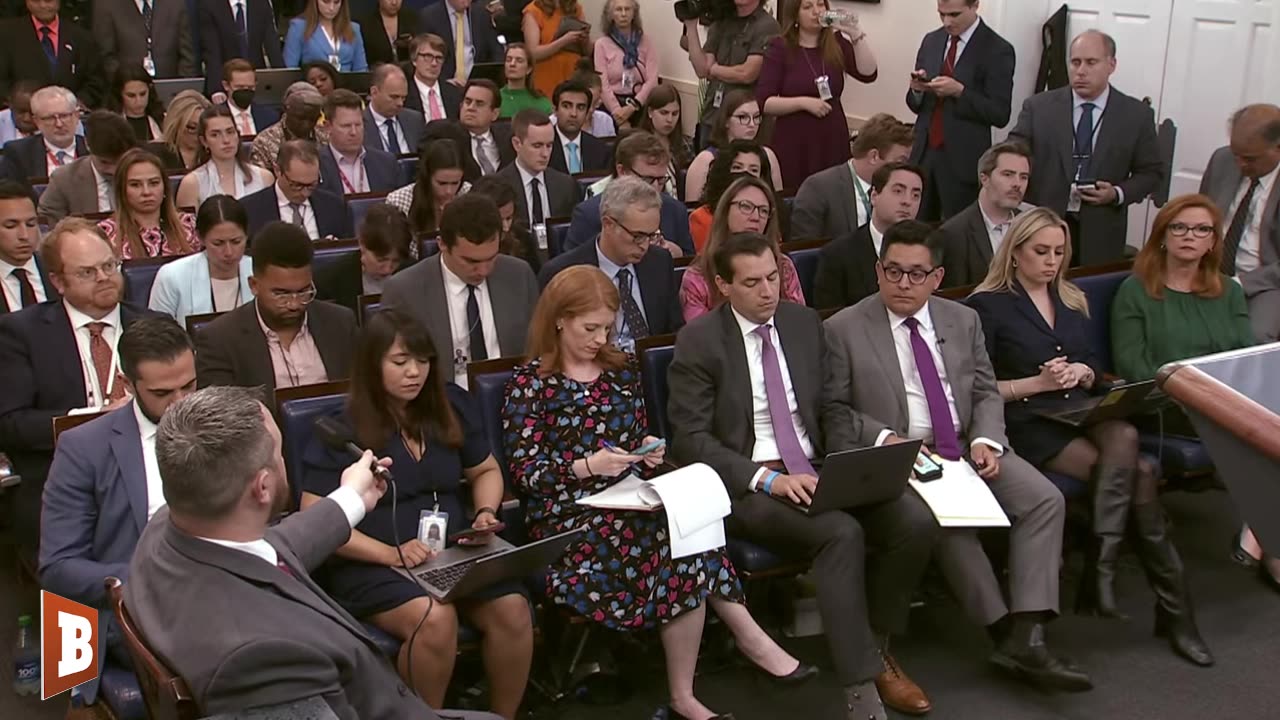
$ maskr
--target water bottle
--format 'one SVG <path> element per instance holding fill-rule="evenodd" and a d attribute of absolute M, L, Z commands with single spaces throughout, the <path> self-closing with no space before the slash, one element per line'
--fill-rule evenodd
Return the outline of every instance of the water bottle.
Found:
<path fill-rule="evenodd" d="M 857 23 L 857 16 L 854 12 L 844 9 L 826 10 L 822 15 L 820 19 L 821 26 L 825 28 L 836 26 L 845 26 Z"/>
<path fill-rule="evenodd" d="M 15 670 L 13 684 L 15 694 L 39 696 L 41 690 L 40 671 L 40 646 L 30 615 L 22 615 L 18 621 L 19 630 L 14 652 Z"/>

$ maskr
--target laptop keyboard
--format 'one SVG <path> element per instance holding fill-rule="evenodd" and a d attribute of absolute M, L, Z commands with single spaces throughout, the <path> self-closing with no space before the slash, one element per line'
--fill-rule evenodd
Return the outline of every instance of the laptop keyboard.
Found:
<path fill-rule="evenodd" d="M 449 592 L 462 578 L 478 560 L 479 558 L 460 562 L 450 566 L 425 570 L 415 573 L 418 579 L 436 588 L 445 593 Z"/>

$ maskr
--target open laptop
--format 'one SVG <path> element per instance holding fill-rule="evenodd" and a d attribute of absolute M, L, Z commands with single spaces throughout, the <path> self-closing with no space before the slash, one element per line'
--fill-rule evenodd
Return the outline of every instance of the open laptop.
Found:
<path fill-rule="evenodd" d="M 505 86 L 505 71 L 503 62 L 492 62 L 488 63 L 477 63 L 473 65 L 469 80 L 484 79 L 490 80 L 500 87 Z"/>
<path fill-rule="evenodd" d="M 275 68 L 256 70 L 256 83 L 255 102 L 266 105 L 282 105 L 285 92 L 292 83 L 305 80 L 303 72 L 297 68 Z"/>
<path fill-rule="evenodd" d="M 372 72 L 343 72 L 339 74 L 339 87 L 354 92 L 363 97 L 367 96 L 372 82 Z"/>
<path fill-rule="evenodd" d="M 910 441 L 838 452 L 827 455 L 819 472 L 819 482 L 809 505 L 798 504 L 785 497 L 772 497 L 805 514 L 815 515 L 832 510 L 846 510 L 893 500 L 899 497 L 905 489 L 922 444 L 920 440 Z"/>
<path fill-rule="evenodd" d="M 204 78 L 172 78 L 168 79 L 158 79 L 154 81 L 156 95 L 161 105 L 167 107 L 174 97 L 183 90 L 192 90 L 202 95 L 206 82 Z"/>
<path fill-rule="evenodd" d="M 580 528 L 517 547 L 496 536 L 483 545 L 449 547 L 427 562 L 406 571 L 400 570 L 417 581 L 432 597 L 441 602 L 451 602 L 463 598 L 503 580 L 531 575 L 546 567 L 563 553 L 568 544 L 584 530 Z"/>
<path fill-rule="evenodd" d="M 1156 411 L 1167 401 L 1166 396 L 1155 388 L 1154 380 L 1145 380 L 1117 385 L 1101 396 L 1086 397 L 1065 403 L 1056 408 L 1036 411 L 1039 416 L 1076 427 L 1082 427 L 1113 419 L 1120 419 Z"/>

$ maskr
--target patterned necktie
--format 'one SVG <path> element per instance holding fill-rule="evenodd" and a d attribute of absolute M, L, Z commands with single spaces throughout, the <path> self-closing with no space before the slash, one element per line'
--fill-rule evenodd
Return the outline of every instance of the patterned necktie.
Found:
<path fill-rule="evenodd" d="M 567 166 L 569 174 L 577 174 L 582 172 L 581 161 L 579 155 L 579 148 L 577 142 L 570 142 L 565 145 L 567 160 Z"/>
<path fill-rule="evenodd" d="M 491 175 L 496 171 L 486 152 L 486 138 L 483 136 L 474 136 L 474 144 L 475 148 L 474 153 L 483 175 Z"/>
<path fill-rule="evenodd" d="M 301 209 L 302 208 L 301 204 L 293 203 L 289 203 L 292 210 L 291 224 L 305 229 L 305 221 Z"/>
<path fill-rule="evenodd" d="M 542 203 L 539 180 L 534 178 L 530 181 L 531 209 L 531 224 L 536 225 L 543 224 L 545 220 L 544 209 Z"/>
<path fill-rule="evenodd" d="M 235 23 L 237 30 L 238 41 L 240 48 L 242 58 L 249 58 L 248 38 L 246 21 L 243 2 L 236 2 L 235 7 Z"/>
<path fill-rule="evenodd" d="M 814 469 L 800 443 L 795 427 L 776 349 L 771 340 L 771 325 L 767 324 L 756 328 L 753 332 L 761 341 L 763 372 L 771 424 L 780 459 L 789 474 L 815 474 Z"/>
<path fill-rule="evenodd" d="M 619 290 L 620 302 L 625 325 L 630 331 L 629 335 L 633 340 L 646 337 L 650 334 L 647 322 L 632 292 L 632 271 L 628 268 L 622 268 L 617 274 L 617 282 Z"/>
<path fill-rule="evenodd" d="M 57 167 L 61 167 L 65 165 L 69 158 L 69 153 L 64 150 L 59 150 L 55 155 L 55 162 Z"/>
<path fill-rule="evenodd" d="M 466 19 L 463 12 L 457 12 L 454 33 L 455 65 L 455 79 L 460 82 L 466 81 L 467 77 L 466 66 L 466 49 L 465 34 L 466 30 L 465 23 Z"/>
<path fill-rule="evenodd" d="M 385 121 L 385 126 L 387 142 L 387 151 L 394 155 L 400 155 L 402 151 L 398 138 L 394 118 L 390 118 Z"/>
<path fill-rule="evenodd" d="M 431 88 L 428 90 L 429 102 L 429 108 L 430 120 L 436 120 L 445 119 L 445 114 L 442 109 L 436 88 Z"/>
<path fill-rule="evenodd" d="M 1075 179 L 1088 178 L 1093 143 L 1094 129 L 1093 111 L 1096 107 L 1095 103 L 1087 102 L 1082 104 L 1080 117 L 1075 129 L 1074 148 L 1075 172 Z"/>
<path fill-rule="evenodd" d="M 142 0 L 141 13 L 144 25 L 144 29 L 148 38 L 148 46 L 150 46 L 152 32 L 153 10 L 150 0 Z"/>
<path fill-rule="evenodd" d="M 466 305 L 466 312 L 469 336 L 470 358 L 472 362 L 487 360 L 488 357 L 480 311 L 476 292 L 477 288 L 473 285 L 468 285 L 468 295 Z"/>
<path fill-rule="evenodd" d="M 928 145 L 931 149 L 937 149 L 942 147 L 945 141 L 944 134 L 943 107 L 946 98 L 938 96 L 932 113 L 927 137 Z M 953 77 L 960 37 L 952 34 L 946 56 L 940 74 L 942 76 Z"/>
<path fill-rule="evenodd" d="M 27 270 L 23 268 L 15 268 L 11 274 L 17 279 L 19 286 L 19 298 L 22 307 L 28 307 L 38 303 L 37 298 Z"/>
<path fill-rule="evenodd" d="M 928 406 L 933 430 L 934 449 L 944 458 L 957 461 L 962 455 L 950 407 L 931 349 L 919 331 L 919 321 L 914 317 L 909 317 L 903 322 L 910 329 L 910 339 L 918 376 L 921 381 Z"/>
<path fill-rule="evenodd" d="M 57 52 L 51 37 L 51 28 L 47 26 L 40 26 L 40 32 L 41 38 L 40 42 L 49 64 L 51 68 L 55 68 L 57 64 Z"/>
<path fill-rule="evenodd" d="M 100 391 L 105 394 L 111 379 L 112 350 L 103 336 L 107 324 L 103 322 L 92 322 L 87 326 L 90 334 L 90 355 Z M 111 389 L 110 394 L 103 400 L 102 404 L 118 400 L 126 394 L 123 382 L 117 381 Z"/>
<path fill-rule="evenodd" d="M 1245 230 L 1247 226 L 1253 199 L 1260 184 L 1260 178 L 1253 178 L 1245 194 L 1232 217 L 1224 242 L 1224 250 L 1222 258 L 1222 272 L 1229 276 L 1234 276 L 1236 272 L 1236 263 L 1238 251 Z"/>

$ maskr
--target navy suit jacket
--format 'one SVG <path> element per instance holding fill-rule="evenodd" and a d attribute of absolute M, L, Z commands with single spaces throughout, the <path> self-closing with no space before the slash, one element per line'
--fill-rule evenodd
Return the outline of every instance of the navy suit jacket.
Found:
<path fill-rule="evenodd" d="M 254 122 L 255 126 L 257 132 L 261 132 L 272 125 L 279 121 L 280 117 L 279 111 L 270 106 L 257 103 L 251 103 L 249 110 Z M 219 91 L 223 91 L 220 84 L 217 88 L 210 92 Z M 222 106 L 227 106 L 229 103 L 222 103 Z"/>
<path fill-rule="evenodd" d="M 50 300 L 60 299 L 60 295 L 51 282 L 40 258 L 38 254 L 34 256 L 37 267 L 39 271 L 39 279 L 46 293 L 46 297 Z M 0 292 L 0 315 L 2 315 L 22 309 L 23 308 L 10 308 L 4 292 Z M 34 284 L 35 278 L 29 278 Z"/>
<path fill-rule="evenodd" d="M 200 0 L 197 13 L 200 28 L 199 43 L 206 74 L 206 89 L 209 94 L 222 90 L 222 67 L 227 60 L 242 56 L 238 33 L 230 4 L 225 0 Z M 273 67 L 284 68 L 281 42 L 271 5 L 267 0 L 246 0 L 246 22 L 249 52 L 247 59 L 256 68 Z M 260 123 L 255 113 L 255 121 L 260 131 L 269 125 Z"/>
<path fill-rule="evenodd" d="M 48 176 L 46 149 L 42 135 L 38 133 L 29 137 L 9 142 L 3 147 L 4 157 L 13 172 L 21 176 L 15 178 L 24 184 L 28 183 L 29 178 L 44 178 Z M 83 137 L 78 135 L 75 140 L 77 157 L 83 157 L 89 153 Z"/>
<path fill-rule="evenodd" d="M 441 76 L 445 79 L 452 78 L 456 74 L 454 27 L 450 21 L 446 1 L 442 0 L 422 10 L 418 24 L 420 33 L 432 33 L 444 39 L 447 46 Z M 479 3 L 474 3 L 470 9 L 469 14 L 472 42 L 475 49 L 474 63 L 490 63 L 503 61 L 503 49 L 498 40 L 491 16 Z"/>
<path fill-rule="evenodd" d="M 603 195 L 596 195 L 578 204 L 573 211 L 569 230 L 561 252 L 572 250 L 584 245 L 593 244 L 601 229 L 600 207 Z M 662 197 L 660 228 L 665 238 L 679 246 L 688 256 L 696 253 L 690 232 L 687 207 L 678 200 L 663 193 Z"/>
<path fill-rule="evenodd" d="M 379 150 L 366 148 L 363 164 L 371 192 L 389 192 L 406 184 L 397 159 L 389 153 Z M 321 178 L 319 188 L 337 195 L 349 194 L 341 178 L 335 158 L 329 146 L 325 145 L 319 148 Z"/>
<path fill-rule="evenodd" d="M 406 146 L 400 148 L 401 154 L 417 154 L 420 141 L 424 132 L 426 123 L 423 114 L 405 107 L 395 118 L 405 138 Z M 376 124 L 369 108 L 367 106 L 364 112 L 364 146 L 369 149 L 376 149 L 386 151 L 385 126 Z"/>
<path fill-rule="evenodd" d="M 643 301 L 644 311 L 651 335 L 675 333 L 684 323 L 682 310 L 679 299 L 679 288 L 673 269 L 673 258 L 664 248 L 650 247 L 641 261 L 634 266 L 635 274 Z M 559 271 L 569 267 L 579 265 L 599 266 L 595 238 L 591 242 L 585 243 L 572 250 L 563 252 L 546 263 L 539 274 L 540 285 L 543 289 Z"/>
<path fill-rule="evenodd" d="M 459 119 L 460 108 L 463 97 L 463 90 L 448 82 L 443 75 L 438 82 L 438 86 L 442 104 L 447 119 L 455 121 Z M 410 68 L 405 72 L 408 79 L 408 92 L 405 103 L 405 108 L 417 111 L 425 116 L 427 112 L 427 103 L 422 98 L 417 85 L 413 79 L 414 71 Z"/>
<path fill-rule="evenodd" d="M 47 60 L 31 17 L 24 12 L 20 16 L 9 19 L 0 26 L 0 36 L 5 40 L 0 46 L 0 97 L 8 97 L 12 83 L 22 80 L 35 81 L 39 86 L 56 85 L 67 88 L 76 94 L 79 101 L 91 108 L 98 107 L 104 99 L 106 84 L 100 51 L 92 33 L 59 13 L 57 62 L 52 71 Z"/>
<path fill-rule="evenodd" d="M 583 173 L 598 172 L 612 172 L 614 152 L 612 147 L 602 140 L 584 131 L 580 133 L 578 141 L 581 165 Z M 565 173 L 569 173 L 567 165 L 567 156 L 557 131 L 549 163 L 550 167 Z"/>
<path fill-rule="evenodd" d="M 316 189 L 313 193 L 310 200 L 320 238 L 312 238 L 317 240 L 330 235 L 341 240 L 354 237 L 345 201 L 342 196 L 325 190 Z M 270 222 L 281 220 L 274 183 L 273 185 L 251 194 L 240 200 L 248 216 L 250 238 Z"/>

